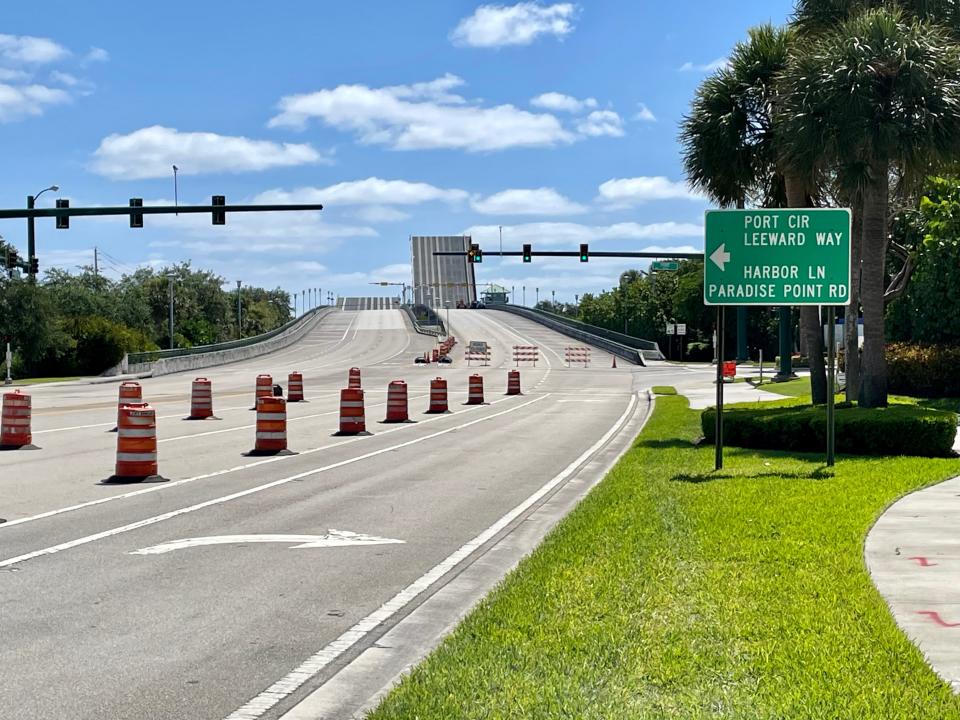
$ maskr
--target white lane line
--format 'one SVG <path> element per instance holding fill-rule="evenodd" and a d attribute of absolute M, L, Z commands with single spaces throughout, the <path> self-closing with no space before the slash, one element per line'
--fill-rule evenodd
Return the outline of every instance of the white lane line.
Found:
<path fill-rule="evenodd" d="M 139 489 L 125 493 L 105 497 L 21 518 L 10 520 L 0 525 L 0 532 L 9 527 L 95 506 L 119 500 L 127 499 L 183 485 L 197 481 L 226 475 L 273 463 L 286 461 L 294 458 L 359 442 L 370 440 L 377 437 L 418 427 L 450 418 L 450 415 L 437 415 L 430 418 L 419 420 L 414 424 L 403 424 L 396 427 L 380 431 L 372 435 L 351 437 L 345 440 L 301 451 L 296 455 L 280 455 L 216 471 Z M 489 406 L 478 405 L 465 407 L 461 412 L 472 412 Z M 494 405 L 511 400 L 511 396 L 492 401 L 489 405 Z M 380 403 L 370 407 L 382 406 L 387 403 Z"/>
<path fill-rule="evenodd" d="M 599 440 L 542 487 L 486 529 L 370 614 L 295 669 L 230 715 L 225 720 L 257 720 L 281 701 L 294 692 L 372 631 L 393 616 L 520 516 L 542 498 L 567 479 L 620 430 L 633 413 L 637 405 L 637 396 L 632 394 L 627 408 L 617 421 Z"/>
<path fill-rule="evenodd" d="M 0 568 L 18 564 L 39 557 L 54 554 L 93 542 L 152 525 L 199 510 L 251 495 L 292 482 L 324 473 L 390 452 L 421 443 L 522 409 L 550 396 L 544 395 L 526 402 L 486 416 L 430 434 L 357 456 L 240 491 L 104 531 L 0 561 Z"/>

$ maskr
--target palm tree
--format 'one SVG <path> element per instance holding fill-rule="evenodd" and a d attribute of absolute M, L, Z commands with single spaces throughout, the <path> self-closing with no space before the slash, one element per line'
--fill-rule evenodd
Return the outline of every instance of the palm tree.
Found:
<path fill-rule="evenodd" d="M 802 167 L 830 163 L 841 171 L 843 185 L 862 197 L 862 253 L 861 298 L 864 320 L 864 344 L 859 399 L 862 407 L 879 407 L 887 404 L 887 382 L 884 349 L 885 260 L 888 241 L 889 178 L 893 169 L 908 177 L 924 174 L 956 154 L 960 137 L 960 51 L 950 30 L 916 19 L 906 19 L 901 10 L 882 7 L 863 11 L 840 22 L 835 28 L 802 48 L 783 78 L 783 134 L 788 161 Z"/>

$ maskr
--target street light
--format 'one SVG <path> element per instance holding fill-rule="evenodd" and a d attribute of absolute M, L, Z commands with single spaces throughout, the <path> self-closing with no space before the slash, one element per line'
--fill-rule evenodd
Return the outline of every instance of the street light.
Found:
<path fill-rule="evenodd" d="M 237 290 L 237 311 L 238 333 L 238 339 L 242 339 L 242 318 L 241 295 L 241 280 L 236 280 Z"/>
<path fill-rule="evenodd" d="M 445 300 L 444 304 L 446 308 L 446 334 L 449 338 L 450 332 L 450 320 L 449 316 L 450 304 L 450 300 Z"/>
<path fill-rule="evenodd" d="M 35 240 L 35 220 L 32 216 L 27 219 L 28 258 L 27 256 L 28 268 L 28 276 L 31 280 L 35 278 L 33 267 L 33 259 L 36 253 Z M 54 184 L 40 191 L 34 195 L 27 195 L 27 209 L 34 209 L 36 199 L 45 192 L 49 191 L 58 192 L 60 188 Z"/>
<path fill-rule="evenodd" d="M 173 273 L 168 273 L 166 277 L 168 278 L 169 300 L 169 348 L 174 350 L 174 281 L 177 276 Z"/>

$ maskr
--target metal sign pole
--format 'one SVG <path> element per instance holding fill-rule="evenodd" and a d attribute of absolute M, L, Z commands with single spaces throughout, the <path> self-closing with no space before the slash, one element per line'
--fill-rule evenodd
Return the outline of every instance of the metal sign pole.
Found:
<path fill-rule="evenodd" d="M 716 402 L 715 435 L 715 470 L 721 470 L 723 466 L 723 390 L 724 326 L 725 306 L 717 306 L 716 333 L 717 337 Z"/>
<path fill-rule="evenodd" d="M 835 388 L 835 306 L 831 305 L 828 309 L 828 353 L 827 388 L 828 392 L 827 399 L 827 443 L 826 464 L 830 467 L 834 466 L 835 454 L 835 414 L 834 410 Z"/>

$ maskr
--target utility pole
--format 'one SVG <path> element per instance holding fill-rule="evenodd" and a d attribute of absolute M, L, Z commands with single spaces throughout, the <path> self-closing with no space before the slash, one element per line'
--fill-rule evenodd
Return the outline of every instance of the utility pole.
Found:
<path fill-rule="evenodd" d="M 523 306 L 526 307 L 525 290 L 525 286 L 526 285 L 522 286 L 522 292 Z"/>
<path fill-rule="evenodd" d="M 174 349 L 174 280 L 176 276 L 173 274 L 168 274 L 169 302 L 169 346 L 171 350 Z"/>
<path fill-rule="evenodd" d="M 238 339 L 242 339 L 242 317 L 241 312 L 242 308 L 241 303 L 241 280 L 236 280 L 237 290 L 237 311 L 238 333 Z"/>
<path fill-rule="evenodd" d="M 94 250 L 94 272 L 96 276 L 99 276 L 98 255 L 98 249 L 95 245 Z"/>
<path fill-rule="evenodd" d="M 32 215 L 28 217 L 27 230 L 28 250 L 27 254 L 28 272 L 28 279 L 35 282 L 35 277 L 33 260 L 36 254 L 35 235 L 35 220 Z M 35 203 L 36 199 L 45 192 L 49 191 L 58 192 L 60 187 L 56 185 L 52 185 L 33 195 L 27 195 L 27 209 L 31 210 L 35 208 Z"/>

